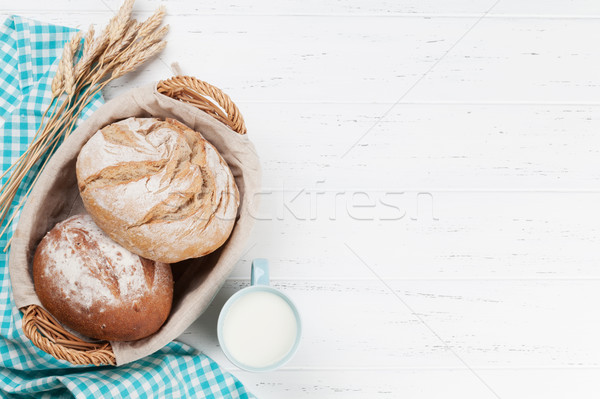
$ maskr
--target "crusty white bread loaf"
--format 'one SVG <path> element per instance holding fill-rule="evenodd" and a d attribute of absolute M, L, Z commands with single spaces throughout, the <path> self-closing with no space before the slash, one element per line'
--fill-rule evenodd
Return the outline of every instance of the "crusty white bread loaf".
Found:
<path fill-rule="evenodd" d="M 76 215 L 58 224 L 42 239 L 35 252 L 33 263 L 33 273 L 35 290 L 43 306 L 59 321 L 78 332 L 92 338 L 114 341 L 127 341 L 141 339 L 157 331 L 169 316 L 173 295 L 173 280 L 170 265 L 145 259 L 128 251 L 113 241 L 97 227 L 89 215 Z"/>
<path fill-rule="evenodd" d="M 131 251 L 146 258 L 168 263 L 199 257 L 214 251 L 226 241 L 233 229 L 239 203 L 239 193 L 229 167 L 214 147 L 198 133 L 172 118 L 165 121 L 153 118 L 130 118 L 106 126 L 96 133 L 83 147 L 78 157 L 76 169 L 79 188 L 84 205 L 94 220 L 111 238 Z"/>

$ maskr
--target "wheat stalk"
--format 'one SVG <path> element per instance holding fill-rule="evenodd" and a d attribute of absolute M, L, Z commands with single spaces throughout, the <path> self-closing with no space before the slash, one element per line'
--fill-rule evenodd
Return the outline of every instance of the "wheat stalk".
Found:
<path fill-rule="evenodd" d="M 164 6 L 160 6 L 154 14 L 140 25 L 138 37 L 144 37 L 150 34 L 156 30 L 160 25 L 165 15 L 166 11 Z"/>
<path fill-rule="evenodd" d="M 147 60 L 159 52 L 165 47 L 167 42 L 163 41 L 155 43 L 141 52 L 133 54 L 132 58 L 121 64 L 113 70 L 112 75 L 112 79 L 115 79 L 124 75 L 132 71 Z"/>
<path fill-rule="evenodd" d="M 59 96 L 64 87 L 64 80 L 62 68 L 63 63 L 59 61 L 57 72 L 55 76 L 52 81 L 51 86 L 52 97 L 55 98 Z"/>
<path fill-rule="evenodd" d="M 73 62 L 74 59 L 80 46 L 81 32 L 77 32 L 70 41 L 65 47 L 63 54 L 64 66 L 64 88 L 67 95 L 71 96 L 74 94 L 75 86 L 75 72 Z"/>
<path fill-rule="evenodd" d="M 2 179 L 10 172 L 9 176 L 0 191 L 0 224 L 7 220 L 0 236 L 4 234 L 18 213 L 50 157 L 63 140 L 70 135 L 82 111 L 99 92 L 110 82 L 134 70 L 163 49 L 167 45 L 163 39 L 168 30 L 168 26 L 159 28 L 165 15 L 164 7 L 159 7 L 153 15 L 141 24 L 131 18 L 134 0 L 126 0 L 117 13 L 97 37 L 93 25 L 85 34 L 81 59 L 75 64 L 75 59 L 80 47 L 82 34 L 77 32 L 65 45 L 56 73 L 51 84 L 52 99 L 42 118 L 42 122 L 34 138 L 25 152 L 3 174 Z M 32 177 L 33 182 L 19 204 L 11 206 L 21 184 L 34 168 L 40 166 Z M 4 250 L 10 246 L 11 239 Z M 47 123 L 44 119 L 49 114 Z M 12 215 L 7 218 L 12 210 Z"/>
<path fill-rule="evenodd" d="M 155 44 L 159 43 L 167 34 L 169 29 L 169 25 L 165 25 L 165 26 L 158 30 L 157 30 L 135 42 L 131 43 L 130 47 L 113 59 L 115 64 L 124 63 L 128 62 L 133 57 L 139 56 L 139 54 L 144 53 L 148 49 Z"/>
<path fill-rule="evenodd" d="M 90 25 L 89 29 L 84 38 L 84 44 L 82 56 L 83 57 L 87 56 L 90 52 L 91 46 L 94 40 L 95 31 L 93 25 Z"/>
<path fill-rule="evenodd" d="M 83 73 L 88 71 L 94 62 L 96 62 L 98 59 L 105 51 L 109 41 L 108 32 L 104 31 L 101 35 L 93 39 L 93 41 L 89 43 L 89 48 L 87 53 L 84 48 L 84 53 L 82 57 L 76 66 L 75 70 L 75 74 L 78 79 L 82 77 Z"/>
<path fill-rule="evenodd" d="M 125 1 L 117 13 L 114 25 L 110 31 L 110 42 L 115 43 L 119 41 L 123 36 L 126 30 L 131 17 L 132 10 L 135 0 L 125 0 Z"/>

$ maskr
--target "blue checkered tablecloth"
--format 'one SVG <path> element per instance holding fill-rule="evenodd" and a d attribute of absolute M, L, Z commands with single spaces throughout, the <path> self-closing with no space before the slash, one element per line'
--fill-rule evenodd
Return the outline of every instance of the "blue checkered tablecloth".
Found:
<path fill-rule="evenodd" d="M 57 360 L 37 348 L 22 334 L 22 315 L 13 302 L 7 262 L 8 256 L 1 251 L 11 237 L 16 223 L 8 231 L 0 240 L 0 397 L 38 398 L 87 397 L 120 398 L 156 397 L 179 398 L 185 397 L 202 398 L 249 398 L 253 397 L 235 377 L 223 370 L 211 359 L 185 344 L 173 342 L 151 356 L 120 367 L 75 367 L 66 362 Z M 26 150 L 41 120 L 41 116 L 50 102 L 50 86 L 64 45 L 75 31 L 74 29 L 46 24 L 11 15 L 0 28 L 0 150 L 3 172 Z M 82 113 L 83 120 L 104 102 L 99 94 Z M 30 176 L 22 186 L 13 204 L 18 204 L 32 180 Z"/>

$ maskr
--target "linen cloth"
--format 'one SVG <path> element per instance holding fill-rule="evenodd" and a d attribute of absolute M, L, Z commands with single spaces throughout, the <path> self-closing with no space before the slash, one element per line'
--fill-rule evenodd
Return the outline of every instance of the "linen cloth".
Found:
<path fill-rule="evenodd" d="M 8 254 L 0 251 L 0 397 L 33 397 L 37 398 L 78 397 L 168 397 L 247 398 L 253 397 L 235 377 L 223 370 L 205 355 L 182 343 L 171 342 L 152 355 L 120 367 L 76 367 L 67 362 L 58 360 L 35 347 L 22 333 L 22 315 L 14 303 L 8 271 Z M 76 30 L 42 23 L 11 15 L 0 28 L 0 152 L 3 172 L 26 150 L 40 122 L 42 114 L 50 102 L 50 86 L 64 45 Z M 82 113 L 81 120 L 91 115 L 104 102 L 99 94 Z M 9 228 L 7 234 L 0 238 L 0 249 L 4 248 L 14 231 L 18 216 Z M 32 181 L 31 175 L 24 182 L 13 204 L 19 203 Z"/>
<path fill-rule="evenodd" d="M 217 250 L 209 255 L 172 264 L 174 283 L 173 303 L 168 319 L 156 333 L 140 340 L 124 342 L 110 342 L 118 365 L 137 360 L 154 352 L 179 336 L 204 312 L 245 250 L 254 221 L 253 212 L 257 191 L 260 185 L 260 166 L 257 154 L 247 135 L 240 135 L 202 110 L 159 93 L 154 83 L 146 87 L 136 88 L 111 100 L 102 106 L 87 119 L 69 136 L 52 157 L 41 174 L 23 208 L 18 225 L 14 233 L 9 262 L 9 269 L 15 305 L 20 308 L 33 304 L 41 305 L 35 292 L 30 269 L 33 253 L 46 232 L 58 223 L 73 215 L 86 213 L 78 188 L 76 173 L 76 159 L 83 145 L 104 126 L 129 117 L 157 117 L 162 119 L 173 118 L 198 131 L 216 148 L 227 163 L 235 179 L 240 194 L 240 205 L 234 228 L 227 241 Z"/>

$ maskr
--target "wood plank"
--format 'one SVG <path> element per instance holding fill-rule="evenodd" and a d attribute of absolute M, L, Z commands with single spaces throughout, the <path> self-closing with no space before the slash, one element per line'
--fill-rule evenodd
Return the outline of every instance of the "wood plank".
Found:
<path fill-rule="evenodd" d="M 594 1 L 586 0 L 552 1 L 537 0 L 531 1 L 509 0 L 501 0 L 494 8 L 490 14 L 498 16 L 537 16 L 545 18 L 567 17 L 588 18 L 597 18 L 600 14 L 600 3 Z"/>
<path fill-rule="evenodd" d="M 135 11 L 148 11 L 156 9 L 160 4 L 165 4 L 170 14 L 201 15 L 213 14 L 220 15 L 293 15 L 301 16 L 306 15 L 400 15 L 420 13 L 432 14 L 457 13 L 482 13 L 494 4 L 492 0 L 481 1 L 467 0 L 460 0 L 450 3 L 431 0 L 407 0 L 400 2 L 385 0 L 370 1 L 352 0 L 341 3 L 330 1 L 306 0 L 288 0 L 277 2 L 265 0 L 252 1 L 248 0 L 243 1 L 201 2 L 186 0 L 170 0 L 167 4 L 160 0 L 136 0 Z M 102 2 L 95 2 L 75 0 L 55 0 L 51 5 L 41 0 L 29 0 L 22 4 L 14 5 L 10 8 L 25 11 L 36 11 L 45 10 L 53 12 L 66 10 L 71 13 L 83 11 L 103 11 L 107 9 L 116 10 L 122 2 L 121 0 L 106 0 Z"/>
<path fill-rule="evenodd" d="M 507 190 L 582 190 L 600 188 L 600 142 L 595 138 L 600 122 L 600 106 L 523 105 L 431 104 L 400 104 L 385 115 L 388 105 L 316 104 L 253 104 L 240 102 L 239 106 L 246 118 L 250 136 L 261 156 L 264 173 L 263 186 L 267 189 L 290 190 L 327 188 L 331 190 L 341 189 L 370 190 Z"/>
<path fill-rule="evenodd" d="M 273 285 L 285 291 L 294 299 L 301 312 L 305 326 L 302 343 L 297 354 L 283 369 L 307 369 L 421 368 L 440 368 L 465 369 L 465 363 L 474 368 L 534 368 L 599 367 L 600 344 L 596 338 L 600 329 L 600 318 L 592 305 L 600 300 L 600 281 L 462 281 L 459 285 L 454 281 L 410 281 L 388 280 L 385 285 L 378 281 L 296 281 L 276 280 Z M 221 364 L 230 365 L 221 352 L 216 339 L 216 319 L 225 300 L 236 291 L 247 285 L 247 281 L 229 280 L 208 310 L 179 338 L 201 350 Z"/>
<path fill-rule="evenodd" d="M 170 14 L 205 15 L 294 15 L 298 16 L 313 15 L 384 16 L 417 16 L 421 15 L 444 16 L 471 16 L 485 13 L 497 2 L 493 0 L 480 1 L 470 0 L 459 0 L 451 2 L 442 2 L 434 0 L 404 0 L 400 2 L 385 0 L 364 1 L 360 0 L 350 0 L 342 2 L 310 0 L 289 0 L 274 2 L 268 0 L 222 1 L 213 3 L 184 0 L 171 0 L 167 3 L 160 0 L 136 0 L 135 11 L 150 11 L 155 9 L 161 4 L 165 4 Z M 566 17 L 587 18 L 600 16 L 600 4 L 587 0 L 576 0 L 565 2 L 502 0 L 496 4 L 489 14 L 489 17 L 505 17 L 538 16 L 547 18 Z M 102 12 L 106 10 L 117 10 L 122 0 L 89 1 L 73 0 L 55 0 L 51 3 L 41 0 L 29 0 L 10 6 L 17 13 L 25 11 L 37 11 L 77 13 L 82 11 L 91 12 Z"/>
<path fill-rule="evenodd" d="M 245 372 L 236 369 L 232 372 L 241 380 L 250 391 L 262 399 L 331 398 L 339 398 L 376 399 L 406 397 L 415 399 L 422 398 L 430 399 L 439 397 L 444 393 L 450 392 L 458 397 L 485 399 L 495 397 L 470 372 L 461 370 L 445 370 L 441 371 L 419 370 L 338 370 L 282 370 L 274 372 L 261 374 Z"/>
<path fill-rule="evenodd" d="M 595 310 L 594 304 L 598 301 L 600 281 L 547 281 L 543 282 L 529 281 L 473 281 L 456 284 L 452 282 L 430 281 L 409 283 L 398 281 L 388 283 L 402 299 L 435 331 L 472 367 L 526 367 L 530 368 L 575 367 L 599 367 L 600 344 L 596 338 L 600 328 L 600 317 Z"/>
<path fill-rule="evenodd" d="M 263 374 L 251 373 L 235 370 L 235 375 L 254 393 L 263 399 L 296 398 L 368 398 L 379 399 L 405 397 L 415 399 L 427 399 L 445 397 L 482 398 L 495 398 L 491 392 L 467 370 L 416 370 L 362 370 L 358 371 L 344 370 L 286 370 Z M 514 370 L 476 370 L 480 377 L 502 398 L 557 399 L 572 397 L 588 397 L 591 392 L 597 392 L 600 388 L 598 381 L 599 372 L 595 369 L 565 369 L 553 370 L 549 369 L 537 370 L 526 369 Z"/>
<path fill-rule="evenodd" d="M 468 18 L 450 19 L 429 18 L 404 20 L 373 18 L 361 18 L 362 31 L 356 31 L 356 20 L 336 17 L 306 18 L 231 17 L 225 18 L 197 17 L 172 17 L 174 28 L 170 36 L 170 44 L 162 58 L 166 62 L 179 61 L 185 72 L 199 76 L 223 88 L 239 102 L 394 103 L 401 99 L 406 102 L 442 102 L 547 103 L 598 104 L 595 88 L 600 82 L 593 66 L 597 63 L 597 53 L 588 38 L 594 34 L 596 23 L 592 20 L 500 19 L 483 20 L 453 48 L 454 44 L 476 20 Z M 141 75 L 143 80 L 124 79 L 120 84 L 129 84 L 163 78 L 166 71 L 164 67 L 160 72 Z M 452 49 L 415 88 L 410 89 L 451 47 Z M 198 43 L 198 47 L 188 45 L 190 38 Z M 311 31 L 305 32 L 303 26 L 311 26 Z"/>
<path fill-rule="evenodd" d="M 598 22 L 591 19 L 556 20 L 552 19 L 484 19 L 460 42 L 411 94 L 406 97 L 407 101 L 435 100 L 439 101 L 500 102 L 541 102 L 545 103 L 588 102 L 598 104 L 597 87 L 600 81 L 595 66 L 598 61 L 598 54 L 589 38 L 597 31 Z"/>
<path fill-rule="evenodd" d="M 351 251 L 348 246 L 383 278 L 400 279 L 573 279 L 600 278 L 597 260 L 600 255 L 596 239 L 600 223 L 597 207 L 600 200 L 600 193 L 452 192 L 433 192 L 429 195 L 412 192 L 393 196 L 378 192 L 367 192 L 368 200 L 353 200 L 350 192 L 340 196 L 328 191 L 315 202 L 315 196 L 306 193 L 289 202 L 298 193 L 279 193 L 262 196 L 261 210 L 257 213 L 256 227 L 248 244 L 248 250 L 232 275 L 238 278 L 248 278 L 250 259 L 264 257 L 271 259 L 273 277 L 285 279 L 373 279 L 373 275 Z M 382 201 L 396 205 L 398 210 L 383 205 Z M 375 205 L 369 208 L 358 208 L 360 203 Z M 311 197 L 316 217 L 311 216 Z M 331 212 L 334 205 L 338 212 Z"/>

